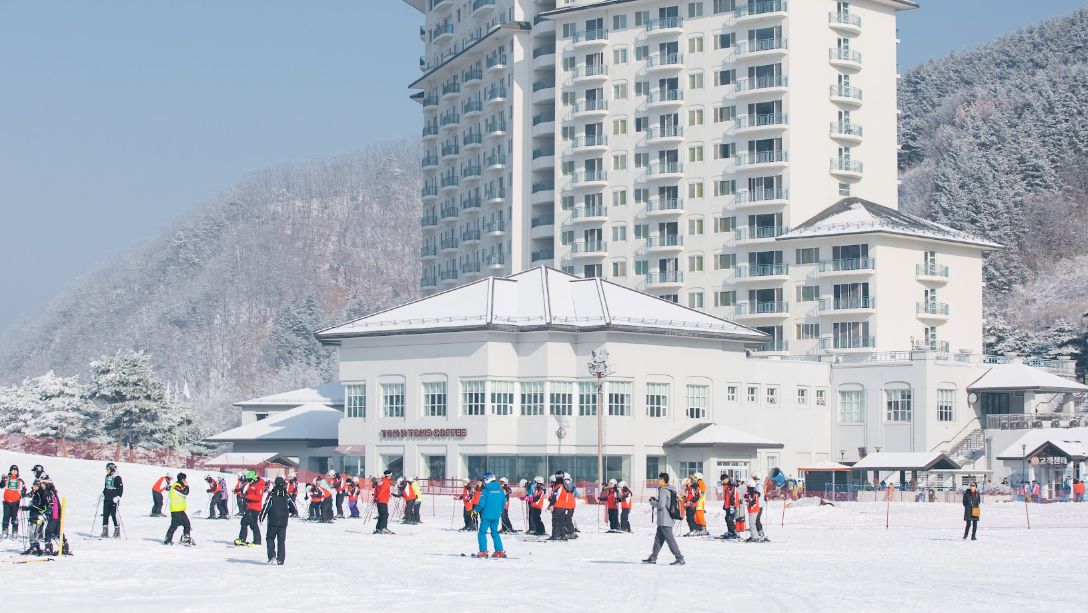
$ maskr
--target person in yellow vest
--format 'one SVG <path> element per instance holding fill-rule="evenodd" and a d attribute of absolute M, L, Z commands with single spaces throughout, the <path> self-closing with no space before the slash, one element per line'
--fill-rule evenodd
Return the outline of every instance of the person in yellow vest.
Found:
<path fill-rule="evenodd" d="M 182 527 L 183 533 L 180 541 L 182 545 L 190 546 L 195 545 L 191 538 L 191 524 L 186 513 L 187 507 L 187 497 L 189 490 L 185 473 L 178 473 L 176 481 L 170 488 L 168 501 L 171 515 L 171 523 L 164 541 L 164 545 L 173 545 L 173 535 L 178 527 Z"/>

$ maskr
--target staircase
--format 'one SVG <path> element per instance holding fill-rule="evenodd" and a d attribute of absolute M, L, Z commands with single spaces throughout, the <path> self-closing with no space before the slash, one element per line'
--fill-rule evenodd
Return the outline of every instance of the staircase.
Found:
<path fill-rule="evenodd" d="M 985 454 L 985 435 L 983 429 L 974 429 L 966 435 L 950 449 L 947 455 L 962 466 L 968 464 L 972 464 L 979 459 Z"/>

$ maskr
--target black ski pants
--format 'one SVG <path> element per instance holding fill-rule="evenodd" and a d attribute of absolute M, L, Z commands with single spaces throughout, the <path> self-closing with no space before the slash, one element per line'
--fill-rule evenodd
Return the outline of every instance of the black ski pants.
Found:
<path fill-rule="evenodd" d="M 620 530 L 627 532 L 631 532 L 631 526 L 629 520 L 630 513 L 631 509 L 627 508 L 623 508 L 621 511 L 620 526 Z"/>
<path fill-rule="evenodd" d="M 727 527 L 727 534 L 736 534 L 735 509 L 731 507 L 731 508 L 725 510 L 725 516 Z"/>
<path fill-rule="evenodd" d="M 153 506 L 151 512 L 151 516 L 161 515 L 164 500 L 162 492 L 152 490 L 153 500 Z"/>
<path fill-rule="evenodd" d="M 329 497 L 322 500 L 321 513 L 321 519 L 325 522 L 333 522 L 333 497 Z"/>
<path fill-rule="evenodd" d="M 473 517 L 472 511 L 467 508 L 463 512 L 464 526 L 463 530 L 477 530 L 476 523 Z"/>
<path fill-rule="evenodd" d="M 6 531 L 10 523 L 14 535 L 18 533 L 18 527 L 19 501 L 8 502 L 4 501 L 3 504 L 3 521 L 0 527 Z"/>
<path fill-rule="evenodd" d="M 530 507 L 528 512 L 530 531 L 540 535 L 544 534 L 546 530 L 541 518 L 541 509 Z"/>
<path fill-rule="evenodd" d="M 219 515 L 220 519 L 229 519 L 230 515 L 228 508 L 227 499 L 226 495 L 219 493 L 218 504 Z"/>
<path fill-rule="evenodd" d="M 388 503 L 377 503 L 376 505 L 378 513 L 376 528 L 377 531 L 386 530 L 388 525 Z"/>
<path fill-rule="evenodd" d="M 275 558 L 279 564 L 285 563 L 286 551 L 285 545 L 287 525 L 278 525 L 274 526 L 270 524 L 267 526 L 266 543 L 267 556 L 269 560 Z"/>
<path fill-rule="evenodd" d="M 345 493 L 338 491 L 335 498 L 336 516 L 342 518 L 344 517 L 343 506 L 343 502 L 345 498 Z"/>
<path fill-rule="evenodd" d="M 220 493 L 215 493 L 212 497 L 209 503 L 209 518 L 213 519 L 217 519 L 217 512 L 219 508 L 219 503 L 222 497 Z"/>
<path fill-rule="evenodd" d="M 508 531 L 513 532 L 514 530 L 509 514 L 508 509 L 503 509 L 501 516 L 501 531 Z"/>
<path fill-rule="evenodd" d="M 182 527 L 184 537 L 191 534 L 191 525 L 188 517 L 185 511 L 171 511 L 171 523 L 166 535 L 166 541 L 172 541 L 175 532 L 177 528 Z"/>
<path fill-rule="evenodd" d="M 238 539 L 242 541 L 247 541 L 247 528 L 252 529 L 254 537 L 252 542 L 257 545 L 261 544 L 261 533 L 258 520 L 259 512 L 255 510 L 246 509 L 242 519 L 240 531 Z"/>
<path fill-rule="evenodd" d="M 692 506 L 686 506 L 685 509 L 685 518 L 690 532 L 696 531 L 700 529 L 695 520 L 696 507 Z"/>
<path fill-rule="evenodd" d="M 607 509 L 608 523 L 609 530 L 620 530 L 619 515 L 619 508 L 611 508 Z"/>
<path fill-rule="evenodd" d="M 111 499 L 106 499 L 103 503 L 103 507 L 102 524 L 103 528 L 107 527 L 111 518 L 112 518 L 114 527 L 120 526 L 117 517 L 117 504 Z"/>

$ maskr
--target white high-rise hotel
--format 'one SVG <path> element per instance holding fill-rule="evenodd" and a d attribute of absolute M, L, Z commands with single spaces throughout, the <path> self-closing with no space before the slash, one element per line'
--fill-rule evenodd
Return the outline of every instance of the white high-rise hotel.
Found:
<path fill-rule="evenodd" d="M 762 352 L 797 354 L 900 351 L 923 342 L 938 351 L 981 351 L 981 252 L 997 246 L 897 212 L 896 11 L 918 6 L 905 0 L 768 0 L 405 0 L 425 14 L 423 76 L 412 84 L 424 113 L 422 288 L 427 295 L 487 276 L 502 276 L 543 263 L 583 277 L 598 276 L 763 330 L 773 337 Z"/>

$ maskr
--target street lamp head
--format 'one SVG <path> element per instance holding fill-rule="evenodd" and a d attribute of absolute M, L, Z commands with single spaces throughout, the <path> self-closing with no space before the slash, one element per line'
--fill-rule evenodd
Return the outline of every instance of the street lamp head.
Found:
<path fill-rule="evenodd" d="M 609 356 L 607 350 L 601 349 L 598 355 L 599 359 L 603 362 L 608 360 Z"/>

